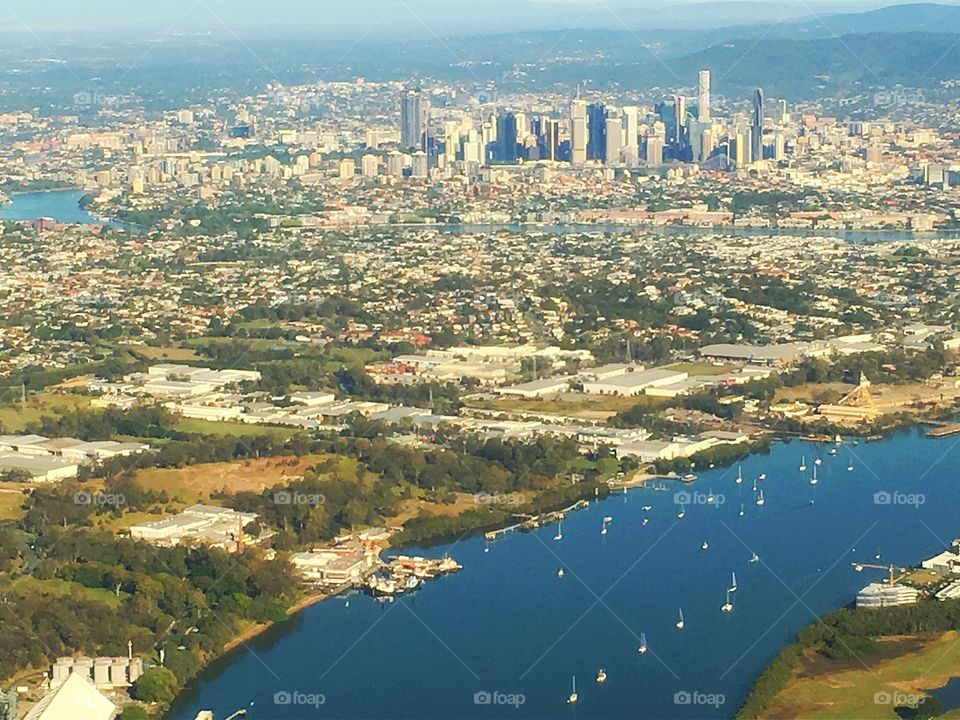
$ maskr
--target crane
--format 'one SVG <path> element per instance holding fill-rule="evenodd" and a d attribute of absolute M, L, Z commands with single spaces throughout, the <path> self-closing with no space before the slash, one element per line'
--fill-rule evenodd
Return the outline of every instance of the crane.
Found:
<path fill-rule="evenodd" d="M 861 572 L 866 568 L 887 570 L 888 574 L 888 584 L 892 585 L 899 580 L 903 578 L 905 574 L 903 568 L 897 568 L 892 564 L 887 565 L 883 564 L 874 563 L 852 562 L 851 564 L 857 572 Z M 895 576 L 896 571 L 901 574 Z"/>

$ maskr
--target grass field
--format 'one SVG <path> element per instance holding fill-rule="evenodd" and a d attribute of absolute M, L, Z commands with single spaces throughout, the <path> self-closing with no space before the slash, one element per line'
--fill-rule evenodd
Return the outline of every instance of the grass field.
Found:
<path fill-rule="evenodd" d="M 27 591 L 43 592 L 58 597 L 65 597 L 77 592 L 83 593 L 92 599 L 106 604 L 119 609 L 122 598 L 115 595 L 110 590 L 102 588 L 87 588 L 77 583 L 59 579 L 51 579 L 41 580 L 28 575 L 14 581 L 10 587 L 12 592 Z"/>
<path fill-rule="evenodd" d="M 566 415 L 591 419 L 603 419 L 641 404 L 656 406 L 665 404 L 663 400 L 644 396 L 629 397 L 590 395 L 579 393 L 566 393 L 546 398 L 526 400 L 518 398 L 498 398 L 470 401 L 466 403 L 469 407 L 506 412 L 555 414 Z"/>
<path fill-rule="evenodd" d="M 721 375 L 736 370 L 735 366 L 723 365 L 715 365 L 711 363 L 702 363 L 691 362 L 687 363 L 676 363 L 663 368 L 680 372 L 685 372 L 692 377 L 699 376 L 712 376 Z"/>
<path fill-rule="evenodd" d="M 221 422 L 210 421 L 199 419 L 186 419 L 179 420 L 173 429 L 185 433 L 222 436 L 231 435 L 239 437 L 250 437 L 264 435 L 271 435 L 280 438 L 286 438 L 295 435 L 297 430 L 245 423 Z"/>
<path fill-rule="evenodd" d="M 199 357 L 192 348 L 176 347 L 153 347 L 142 345 L 124 345 L 123 348 L 149 360 L 153 360 L 159 363 L 166 362 L 189 363 L 199 361 Z"/>
<path fill-rule="evenodd" d="M 28 396 L 26 406 L 22 409 L 19 403 L 7 405 L 0 408 L 0 426 L 10 432 L 20 432 L 29 424 L 39 421 L 41 417 L 57 415 L 58 411 L 69 412 L 84 408 L 88 408 L 90 404 L 90 397 L 78 395 L 46 392 Z"/>
<path fill-rule="evenodd" d="M 21 506 L 27 498 L 17 489 L 9 489 L 5 488 L 0 491 L 0 521 L 18 520 L 23 513 Z"/>
<path fill-rule="evenodd" d="M 878 720 L 899 717 L 894 710 L 897 704 L 888 700 L 897 695 L 924 695 L 926 691 L 941 687 L 951 678 L 960 674 L 960 633 L 951 631 L 919 643 L 906 639 L 902 641 L 912 645 L 911 649 L 898 656 L 851 668 L 849 664 L 840 666 L 820 658 L 808 657 L 800 670 L 763 714 L 767 718 L 795 718 L 831 720 Z M 940 717 L 960 717 L 960 712 L 954 711 Z"/>
<path fill-rule="evenodd" d="M 144 488 L 167 492 L 170 497 L 179 499 L 184 505 L 210 501 L 211 494 L 221 491 L 234 493 L 243 491 L 258 492 L 301 476 L 307 468 L 325 459 L 325 455 L 312 455 L 299 458 L 288 456 L 266 458 L 244 462 L 200 464 L 179 468 L 151 468 L 138 470 L 135 477 Z"/>

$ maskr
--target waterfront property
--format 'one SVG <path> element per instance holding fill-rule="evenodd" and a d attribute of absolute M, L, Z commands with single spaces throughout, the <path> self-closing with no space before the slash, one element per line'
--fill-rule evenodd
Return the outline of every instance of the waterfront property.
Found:
<path fill-rule="evenodd" d="M 243 532 L 246 526 L 256 521 L 258 514 L 241 512 L 226 508 L 197 504 L 186 509 L 179 514 L 165 519 L 131 526 L 130 533 L 132 538 L 145 541 L 163 547 L 172 547 L 188 541 L 221 548 L 229 552 L 237 551 L 245 545 L 256 544 L 271 536 L 269 532 L 261 532 L 255 535 Z"/>
<path fill-rule="evenodd" d="M 900 584 L 887 584 L 874 582 L 869 584 L 859 591 L 856 598 L 856 608 L 875 608 L 915 604 L 919 597 L 918 589 Z"/>

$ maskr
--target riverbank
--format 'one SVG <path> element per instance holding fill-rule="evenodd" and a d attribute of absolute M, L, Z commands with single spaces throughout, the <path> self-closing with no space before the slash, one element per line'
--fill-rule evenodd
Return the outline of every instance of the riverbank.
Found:
<path fill-rule="evenodd" d="M 881 641 L 877 659 L 865 662 L 828 660 L 811 651 L 805 653 L 797 669 L 782 691 L 774 698 L 760 717 L 765 718 L 796 718 L 830 720 L 838 718 L 872 720 L 879 717 L 898 718 L 897 710 L 912 709 L 926 698 L 934 697 L 951 679 L 960 675 L 960 632 L 952 631 L 926 636 L 900 636 L 885 638 Z"/>

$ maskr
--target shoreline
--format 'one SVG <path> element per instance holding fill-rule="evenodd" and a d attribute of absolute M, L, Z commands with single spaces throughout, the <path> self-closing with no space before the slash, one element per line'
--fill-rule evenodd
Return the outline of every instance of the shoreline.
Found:
<path fill-rule="evenodd" d="M 178 692 L 173 703 L 186 691 L 191 682 L 214 663 L 271 629 L 286 622 L 311 606 L 338 596 L 351 589 L 350 585 L 333 592 L 311 592 L 286 609 L 287 618 L 281 621 L 273 621 L 252 626 L 225 644 L 221 652 L 204 664 L 199 673 Z M 675 476 L 639 469 L 629 478 L 610 485 L 611 493 L 603 497 L 589 499 L 591 503 L 609 499 L 614 492 L 625 492 L 644 487 L 650 482 L 668 480 L 683 484 L 683 477 L 678 472 Z M 774 443 L 790 443 L 796 441 L 816 443 L 827 442 L 827 437 L 814 434 L 794 436 L 774 432 L 767 443 L 759 447 L 750 447 L 745 455 L 761 454 Z M 888 439 L 898 432 L 922 428 L 931 424 L 930 419 L 921 417 L 885 428 L 880 439 Z M 388 544 L 385 548 L 401 549 L 405 547 L 422 547 L 436 545 L 444 540 L 445 536 L 441 535 L 432 539 L 395 545 Z M 490 528 L 480 526 L 465 530 L 464 536 L 482 534 Z M 867 441 L 867 435 L 849 428 L 846 437 Z M 731 458 L 723 463 L 718 463 L 716 467 L 734 465 L 739 458 Z M 769 663 L 754 678 L 751 689 L 769 666 Z M 548 509 L 539 514 L 549 514 Z M 947 416 L 956 416 L 954 411 Z M 502 527 L 494 530 L 501 531 Z"/>

